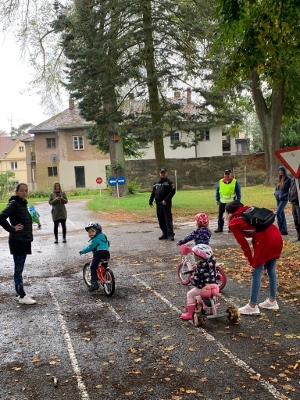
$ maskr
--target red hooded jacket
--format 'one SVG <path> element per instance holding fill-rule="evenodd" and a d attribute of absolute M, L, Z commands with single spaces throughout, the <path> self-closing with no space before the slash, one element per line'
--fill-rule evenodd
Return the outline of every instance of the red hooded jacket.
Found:
<path fill-rule="evenodd" d="M 282 237 L 278 228 L 273 224 L 263 231 L 257 232 L 253 226 L 242 219 L 242 212 L 251 207 L 247 206 L 239 207 L 230 217 L 229 222 L 229 227 L 242 249 L 250 264 L 253 268 L 257 267 L 275 258 L 277 259 L 280 257 L 283 245 Z M 250 246 L 246 238 L 252 238 L 253 254 Z"/>

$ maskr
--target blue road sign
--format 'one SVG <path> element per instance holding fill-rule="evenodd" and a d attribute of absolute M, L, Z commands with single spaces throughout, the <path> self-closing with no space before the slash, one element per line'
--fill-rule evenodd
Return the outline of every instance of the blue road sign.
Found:
<path fill-rule="evenodd" d="M 126 178 L 123 176 L 119 176 L 117 179 L 117 183 L 120 185 L 124 185 L 126 182 Z"/>
<path fill-rule="evenodd" d="M 108 180 L 108 184 L 111 186 L 115 186 L 117 183 L 117 179 L 114 177 L 110 177 Z"/>

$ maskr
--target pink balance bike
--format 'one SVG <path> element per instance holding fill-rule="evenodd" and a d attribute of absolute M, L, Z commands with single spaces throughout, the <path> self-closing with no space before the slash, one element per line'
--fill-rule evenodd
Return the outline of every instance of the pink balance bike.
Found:
<path fill-rule="evenodd" d="M 192 318 L 193 324 L 198 327 L 202 326 L 206 320 L 211 319 L 226 317 L 229 322 L 234 324 L 238 323 L 240 319 L 240 315 L 238 309 L 233 306 L 229 306 L 226 311 L 227 312 L 219 313 L 218 310 L 220 305 L 220 301 L 218 295 L 220 290 L 218 284 L 209 284 L 200 290 L 202 295 L 196 296 L 196 308 Z"/>
<path fill-rule="evenodd" d="M 193 266 L 195 262 L 192 251 L 193 243 L 186 244 L 180 245 L 181 257 L 181 261 L 177 269 L 178 278 L 183 285 L 187 285 L 190 283 L 193 272 Z M 221 264 L 217 263 L 216 265 L 217 277 L 217 285 L 219 286 L 219 290 L 222 291 L 226 285 L 227 281 L 227 277 L 225 271 L 222 269 Z"/>

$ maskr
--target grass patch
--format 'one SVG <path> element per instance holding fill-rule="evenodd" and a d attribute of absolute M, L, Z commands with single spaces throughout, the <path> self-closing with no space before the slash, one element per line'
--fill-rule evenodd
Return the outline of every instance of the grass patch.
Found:
<path fill-rule="evenodd" d="M 120 198 L 113 198 L 103 191 L 102 196 L 98 195 L 88 201 L 88 209 L 96 211 L 120 213 L 124 212 L 148 215 L 153 215 L 149 206 L 149 202 L 150 192 L 146 192 L 133 194 Z M 215 199 L 215 189 L 204 189 L 202 190 L 194 190 L 178 191 L 173 198 L 173 212 L 174 216 L 192 216 L 199 212 L 204 212 L 209 215 L 216 214 L 218 209 Z M 247 205 L 252 205 L 269 208 L 275 210 L 276 206 L 274 195 L 274 187 L 258 186 L 242 188 L 242 202 Z"/>
<path fill-rule="evenodd" d="M 87 206 L 92 211 L 99 211 L 108 213 L 121 214 L 125 213 L 136 214 L 145 218 L 153 218 L 155 215 L 155 204 L 153 208 L 149 207 L 150 192 L 146 192 L 131 194 L 125 197 L 117 198 L 111 197 L 108 190 L 102 190 L 100 195 L 99 191 L 92 191 L 88 192 L 80 191 L 73 191 L 67 192 L 68 199 L 80 199 L 84 198 L 89 199 Z M 173 213 L 175 217 L 193 217 L 196 213 L 203 212 L 209 215 L 215 215 L 219 211 L 215 199 L 215 189 L 203 189 L 201 190 L 182 190 L 177 192 L 173 199 Z M 246 205 L 264 207 L 274 210 L 276 209 L 276 204 L 274 196 L 274 187 L 258 185 L 260 186 L 242 187 L 242 202 Z M 48 201 L 48 198 L 34 198 L 28 197 L 28 203 L 34 205 L 38 202 L 44 201 Z M 1 200 L 0 206 L 0 210 L 6 207 L 8 198 Z M 289 209 L 289 204 L 286 209 Z"/>

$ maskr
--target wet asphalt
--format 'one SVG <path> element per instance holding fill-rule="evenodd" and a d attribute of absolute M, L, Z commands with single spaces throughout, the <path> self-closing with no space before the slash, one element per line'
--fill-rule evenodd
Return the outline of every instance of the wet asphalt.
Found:
<path fill-rule="evenodd" d="M 81 399 L 89 400 L 132 399 L 136 400 L 235 399 L 251 400 L 258 399 L 298 399 L 300 387 L 300 334 L 299 311 L 290 300 L 279 296 L 280 312 L 265 311 L 256 317 L 242 317 L 239 324 L 230 324 L 225 317 L 206 321 L 202 329 L 181 320 L 179 316 L 184 307 L 188 288 L 179 283 L 176 272 L 179 261 L 179 250 L 175 242 L 159 241 L 160 232 L 153 210 L 153 221 L 145 223 L 104 221 L 101 214 L 88 211 L 84 200 L 73 200 L 68 203 L 67 243 L 54 244 L 53 227 L 48 202 L 36 206 L 41 216 L 42 229 L 34 228 L 33 254 L 27 258 L 24 274 L 24 282 L 27 292 L 35 295 L 37 304 L 31 306 L 21 305 L 14 300 L 12 256 L 8 253 L 7 232 L 0 230 L 1 273 L 0 278 L 0 349 L 1 353 L 0 372 L 0 400 Z M 79 256 L 79 250 L 89 242 L 83 225 L 94 220 L 100 221 L 111 243 L 111 267 L 116 277 L 116 293 L 111 297 L 106 297 L 102 289 L 90 294 L 82 278 L 82 266 L 90 259 L 89 255 Z M 222 293 L 220 311 L 225 311 L 228 305 L 239 306 L 246 304 L 249 294 L 249 282 L 230 278 Z M 226 232 L 212 235 L 211 246 L 219 249 L 237 246 L 233 236 Z M 193 223 L 175 219 L 176 238 L 181 238 L 193 230 Z M 265 283 L 261 291 L 261 301 L 268 295 Z M 294 234 L 290 216 L 288 216 L 290 235 Z M 211 220 L 211 230 L 216 229 L 216 219 Z"/>

